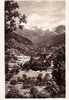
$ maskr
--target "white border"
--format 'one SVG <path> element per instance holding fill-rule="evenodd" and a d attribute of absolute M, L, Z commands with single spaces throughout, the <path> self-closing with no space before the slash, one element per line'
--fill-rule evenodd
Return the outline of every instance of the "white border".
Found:
<path fill-rule="evenodd" d="M 4 1 L 2 0 L 0 0 L 0 100 L 4 100 L 5 90 L 4 92 L 5 87 L 5 83 L 3 82 L 5 82 L 5 78 L 4 71 L 5 70 L 4 67 Z"/>
<path fill-rule="evenodd" d="M 69 65 L 68 67 L 69 63 L 69 0 L 66 0 L 66 9 L 65 13 L 66 17 L 66 97 L 69 98 Z"/>
<path fill-rule="evenodd" d="M 5 36 L 4 31 L 4 0 L 0 0 L 0 100 L 14 100 L 12 99 L 5 99 L 5 74 L 4 76 L 5 69 L 4 64 L 5 66 L 4 57 L 4 34 Z M 69 65 L 68 67 L 69 63 L 69 54 L 68 56 L 69 52 L 69 0 L 65 0 L 66 4 L 66 9 L 65 13 L 66 17 L 65 19 L 66 25 L 66 98 L 63 98 L 68 100 L 69 96 Z M 64 99 L 61 98 L 46 98 L 52 100 L 54 99 L 59 100 L 57 99 L 62 100 Z M 19 99 L 17 100 L 22 100 L 23 99 Z M 28 100 L 31 99 L 30 97 Z M 36 99 L 37 100 L 40 98 Z M 22 0 L 24 1 L 26 0 Z M 16 100 L 18 99 L 14 99 Z M 43 100 L 42 98 L 41 100 Z"/>

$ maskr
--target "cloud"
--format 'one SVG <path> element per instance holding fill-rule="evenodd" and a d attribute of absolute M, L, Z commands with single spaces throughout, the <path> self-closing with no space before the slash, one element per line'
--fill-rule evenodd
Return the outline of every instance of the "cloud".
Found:
<path fill-rule="evenodd" d="M 55 20 L 53 16 L 52 18 L 49 16 L 39 16 L 38 14 L 34 13 L 32 14 L 29 16 L 28 16 L 27 20 L 28 22 L 25 26 L 25 28 L 30 29 L 34 29 L 35 25 L 36 26 L 39 28 L 43 29 L 44 30 L 49 28 L 50 29 L 58 25 L 63 24 L 64 24 L 64 20 L 57 17 L 55 17 Z"/>
<path fill-rule="evenodd" d="M 46 1 L 51 2 L 52 1 L 53 3 L 54 0 L 23 0 L 24 1 L 30 1 L 39 2 Z M 54 1 L 66 1 L 64 0 L 56 0 Z"/>
<path fill-rule="evenodd" d="M 59 0 L 61 1 L 57 0 L 57 3 L 56 1 L 55 3 L 56 0 L 29 0 L 25 0 L 25 2 L 20 1 L 18 2 L 20 9 L 20 11 L 23 15 L 25 13 L 27 16 L 27 24 L 24 26 L 28 29 L 34 29 L 35 26 L 39 28 L 45 29 L 46 27 L 46 29 L 49 28 L 56 26 L 56 25 L 64 23 L 65 19 L 65 5 L 64 0 Z M 37 1 L 35 2 L 34 2 L 32 1 Z M 52 1 L 54 2 L 50 2 L 51 1 Z M 64 2 L 59 2 L 62 1 Z M 38 1 L 40 2 L 36 2 Z"/>

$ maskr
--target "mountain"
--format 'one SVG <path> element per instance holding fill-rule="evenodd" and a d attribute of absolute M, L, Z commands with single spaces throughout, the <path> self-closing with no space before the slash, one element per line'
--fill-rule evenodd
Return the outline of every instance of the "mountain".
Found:
<path fill-rule="evenodd" d="M 55 32 L 59 33 L 57 34 L 61 34 L 65 33 L 65 26 L 64 25 L 60 25 L 55 28 Z"/>
<path fill-rule="evenodd" d="M 12 48 L 17 50 L 22 53 L 25 53 L 26 55 L 29 54 L 29 53 L 33 47 L 33 44 L 31 40 L 27 39 L 27 38 L 17 34 L 14 32 L 10 34 L 9 34 L 5 44 L 5 48 L 6 50 L 11 49 L 12 49 Z"/>
<path fill-rule="evenodd" d="M 65 26 L 63 25 L 59 25 L 56 27 L 51 31 L 48 29 L 43 31 L 42 29 L 36 27 L 35 26 L 33 31 L 31 28 L 31 30 L 23 28 L 25 29 L 21 30 L 18 28 L 16 31 L 17 34 L 27 38 L 33 42 L 34 44 L 38 44 L 44 42 L 42 41 L 48 42 L 49 41 L 51 37 L 65 33 Z"/>
<path fill-rule="evenodd" d="M 22 43 L 28 45 L 32 45 L 32 41 L 28 39 L 27 38 L 17 34 L 18 33 L 12 32 L 14 33 L 9 34 L 9 39 L 15 39 L 17 42 Z"/>
<path fill-rule="evenodd" d="M 29 55 L 34 54 L 38 51 L 37 48 L 42 48 L 47 47 L 45 48 L 55 46 L 56 47 L 60 45 L 65 44 L 65 26 L 64 25 L 60 25 L 56 27 L 55 26 L 54 30 L 51 31 L 48 29 L 44 31 L 40 29 L 35 27 L 35 30 L 31 30 L 25 29 L 23 30 L 17 29 L 16 32 L 14 32 L 11 36 L 10 34 L 8 35 L 9 37 L 7 40 L 9 41 L 6 43 L 6 47 L 13 48 L 15 48 L 23 53 L 29 54 L 31 54 Z"/>
<path fill-rule="evenodd" d="M 53 31 L 51 31 L 48 29 L 44 31 L 42 29 L 36 28 L 34 29 L 36 30 L 31 30 L 25 29 L 23 30 L 17 29 L 17 34 L 18 34 L 31 40 L 34 44 L 37 44 L 44 41 L 41 40 L 46 40 L 50 37 L 56 35 L 57 33 Z"/>
<path fill-rule="evenodd" d="M 65 34 L 61 34 L 53 37 L 51 42 L 50 45 L 53 46 L 57 46 L 55 47 L 65 44 Z"/>
<path fill-rule="evenodd" d="M 40 38 L 40 42 L 38 42 L 38 44 L 41 48 L 43 46 L 47 47 L 51 42 L 53 37 L 56 36 L 56 32 L 51 31 L 47 30 L 46 30 L 44 34 L 45 35 Z"/>
<path fill-rule="evenodd" d="M 35 30 L 23 29 L 24 30 L 17 29 L 16 32 L 17 30 L 17 34 L 18 34 L 29 39 L 30 40 L 34 43 L 38 43 L 38 41 L 41 37 L 43 33 L 43 31 L 41 29 L 35 28 Z"/>
<path fill-rule="evenodd" d="M 47 30 L 45 31 L 44 36 L 41 36 L 43 37 L 39 40 L 41 40 L 38 44 L 38 46 L 42 48 L 43 47 L 50 47 L 55 46 L 55 47 L 59 46 L 63 44 L 65 44 L 65 26 L 63 25 L 62 25 L 55 27 L 55 30 L 51 31 Z"/>

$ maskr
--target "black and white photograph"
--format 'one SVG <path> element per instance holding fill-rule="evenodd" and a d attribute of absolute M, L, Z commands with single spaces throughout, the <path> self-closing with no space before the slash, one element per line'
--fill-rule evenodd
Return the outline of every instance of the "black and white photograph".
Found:
<path fill-rule="evenodd" d="M 66 43 L 65 42 L 66 33 L 65 18 L 65 0 L 5 0 L 4 3 L 5 7 L 4 8 L 4 22 L 5 26 L 3 27 L 5 28 L 4 30 L 5 38 L 4 36 L 5 44 L 5 90 L 5 98 L 30 98 L 65 98 L 66 96 L 66 75 L 65 77 L 66 72 L 66 68 L 65 63 L 66 63 L 65 54 L 66 49 L 65 48 Z"/>

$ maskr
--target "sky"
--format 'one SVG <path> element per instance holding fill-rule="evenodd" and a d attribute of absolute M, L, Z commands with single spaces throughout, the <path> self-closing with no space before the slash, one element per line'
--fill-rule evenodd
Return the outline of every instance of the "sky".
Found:
<path fill-rule="evenodd" d="M 51 29 L 56 26 L 61 24 L 65 24 L 65 4 L 64 0 L 22 0 L 24 1 L 20 1 L 18 2 L 19 6 L 19 11 L 21 14 L 25 14 L 27 17 L 27 24 L 25 24 L 25 28 L 30 29 L 34 29 L 36 27 L 40 28 L 44 30 L 49 28 L 50 29 Z"/>

